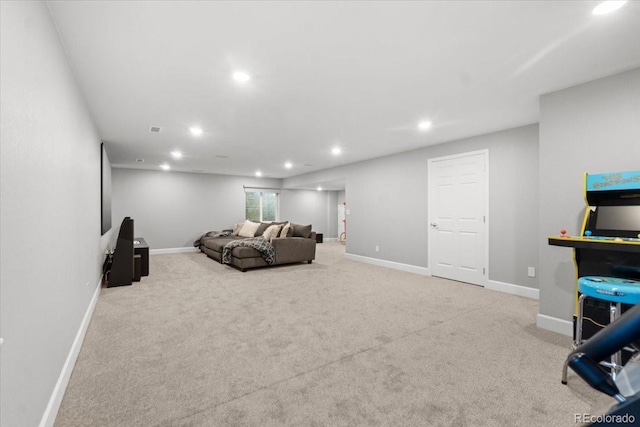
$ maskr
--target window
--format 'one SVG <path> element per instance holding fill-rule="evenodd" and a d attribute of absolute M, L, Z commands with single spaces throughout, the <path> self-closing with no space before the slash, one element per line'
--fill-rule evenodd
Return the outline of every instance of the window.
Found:
<path fill-rule="evenodd" d="M 267 190 L 245 189 L 245 213 L 246 219 L 254 222 L 269 221 L 276 221 L 278 216 L 278 192 L 271 190 Z"/>
<path fill-rule="evenodd" d="M 260 198 L 261 192 L 245 192 L 245 205 L 246 219 L 256 222 L 260 222 L 261 215 Z"/>

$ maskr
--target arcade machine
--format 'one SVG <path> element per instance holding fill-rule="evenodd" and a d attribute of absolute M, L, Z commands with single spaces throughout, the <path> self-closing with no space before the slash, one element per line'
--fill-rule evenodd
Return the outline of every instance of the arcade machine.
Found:
<path fill-rule="evenodd" d="M 603 174 L 585 174 L 585 198 L 586 206 L 582 228 L 578 236 L 569 236 L 563 229 L 560 236 L 550 236 L 547 241 L 551 245 L 573 248 L 578 282 L 582 278 L 596 276 L 610 284 L 637 284 L 640 279 L 640 171 Z M 580 337 L 576 336 L 576 321 L 578 314 L 580 294 L 576 285 L 576 309 L 573 316 L 574 326 L 574 342 L 580 344 L 583 339 L 587 339 L 611 323 L 610 303 L 598 298 L 584 297 L 582 303 L 582 333 Z M 620 295 L 623 303 L 620 305 L 622 314 L 632 306 L 624 303 L 624 295 Z M 623 363 L 630 354 L 623 355 Z"/>

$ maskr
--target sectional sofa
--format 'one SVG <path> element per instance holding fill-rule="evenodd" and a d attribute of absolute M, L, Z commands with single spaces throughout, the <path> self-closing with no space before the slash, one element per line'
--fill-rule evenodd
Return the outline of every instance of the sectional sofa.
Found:
<path fill-rule="evenodd" d="M 287 222 L 257 223 L 248 221 L 237 225 L 231 230 L 201 237 L 198 242 L 200 250 L 209 257 L 219 262 L 228 264 L 244 272 L 249 269 L 260 267 L 306 262 L 310 264 L 315 259 L 316 247 L 316 233 L 311 230 L 312 226 L 295 224 Z M 225 247 L 227 247 L 227 252 L 225 255 Z"/>

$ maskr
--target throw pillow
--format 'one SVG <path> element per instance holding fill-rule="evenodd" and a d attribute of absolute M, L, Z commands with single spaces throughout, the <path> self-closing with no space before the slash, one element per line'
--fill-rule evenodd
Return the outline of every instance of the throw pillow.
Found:
<path fill-rule="evenodd" d="M 261 222 L 254 236 L 255 237 L 262 236 L 268 227 L 272 225 L 271 223 L 263 222 Z"/>
<path fill-rule="evenodd" d="M 288 234 L 291 229 L 291 225 L 288 221 L 282 228 L 281 233 L 280 231 L 279 237 L 289 237 Z"/>
<path fill-rule="evenodd" d="M 293 237 L 300 237 L 309 238 L 311 234 L 311 225 L 306 225 L 292 224 L 293 232 Z"/>
<path fill-rule="evenodd" d="M 280 225 L 271 225 L 264 231 L 263 236 L 266 239 L 270 241 L 274 238 L 278 237 L 281 229 L 283 227 Z"/>
<path fill-rule="evenodd" d="M 244 224 L 245 223 L 235 223 L 232 232 L 233 235 L 238 235 L 239 232 Z"/>
<path fill-rule="evenodd" d="M 260 225 L 260 223 L 256 223 L 249 220 L 246 220 L 238 234 L 241 237 L 254 237 L 257 230 Z"/>

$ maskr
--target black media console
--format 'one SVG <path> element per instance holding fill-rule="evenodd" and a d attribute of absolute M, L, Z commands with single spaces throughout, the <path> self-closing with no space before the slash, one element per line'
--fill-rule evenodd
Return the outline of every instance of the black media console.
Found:
<path fill-rule="evenodd" d="M 149 246 L 143 238 L 139 237 L 134 238 L 134 222 L 130 217 L 126 217 L 122 222 L 113 256 L 113 261 L 107 282 L 107 287 L 111 287 L 131 285 L 135 281 L 139 281 L 142 276 L 148 276 L 149 272 Z"/>

